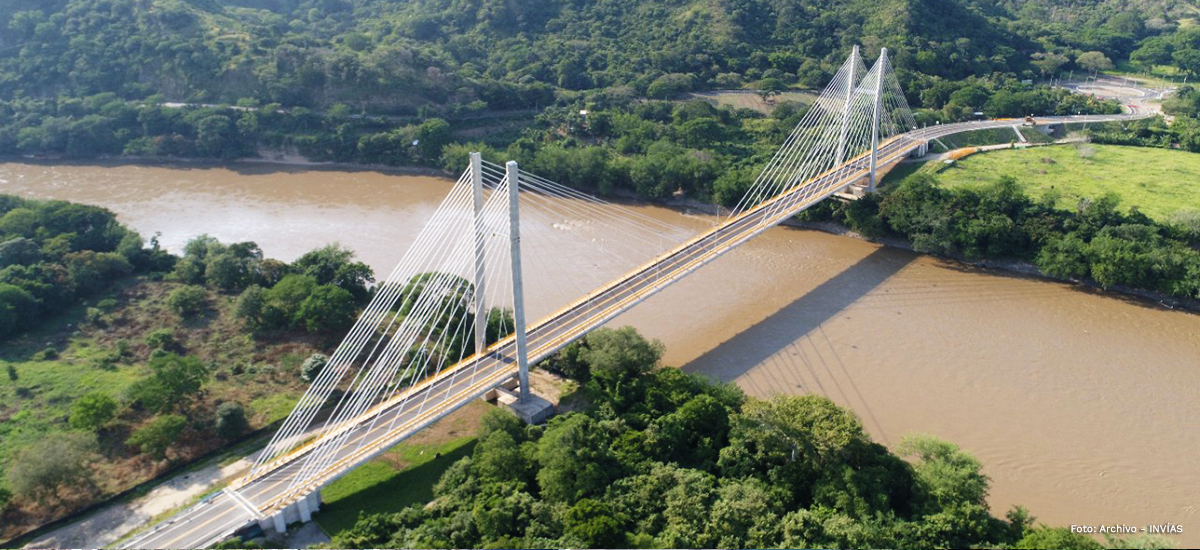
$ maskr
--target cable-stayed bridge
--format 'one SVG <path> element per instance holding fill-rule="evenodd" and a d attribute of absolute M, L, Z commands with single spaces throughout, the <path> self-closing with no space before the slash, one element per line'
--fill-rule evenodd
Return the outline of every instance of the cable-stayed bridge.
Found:
<path fill-rule="evenodd" d="M 380 284 L 368 306 L 244 478 L 121 545 L 128 548 L 207 547 L 253 522 L 282 533 L 289 522 L 308 521 L 319 506 L 319 491 L 325 485 L 459 407 L 516 379 L 517 407 L 537 400 L 529 394 L 528 365 L 543 359 L 730 250 L 833 194 L 873 192 L 880 173 L 907 156 L 926 153 L 930 140 L 960 132 L 1020 124 L 1012 120 L 980 121 L 917 128 L 885 51 L 868 71 L 855 49 L 730 214 L 695 236 L 637 211 L 608 203 L 520 169 L 514 161 L 500 167 L 475 156 L 393 272 Z M 537 293 L 546 277 L 577 281 L 582 297 L 568 297 L 563 304 Z M 589 268 L 587 258 L 594 253 L 633 258 L 628 271 L 608 274 Z M 1139 114 L 1040 118 L 1048 124 L 1129 119 Z"/>

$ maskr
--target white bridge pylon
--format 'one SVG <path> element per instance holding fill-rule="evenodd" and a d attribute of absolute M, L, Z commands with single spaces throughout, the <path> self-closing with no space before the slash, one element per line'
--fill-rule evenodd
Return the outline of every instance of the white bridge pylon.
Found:
<path fill-rule="evenodd" d="M 244 478 L 234 485 L 239 488 L 288 464 L 287 490 L 303 497 L 316 479 L 327 484 L 331 471 L 345 466 L 346 456 L 360 456 L 373 442 L 355 433 L 374 430 L 379 422 L 391 422 L 385 431 L 390 433 L 400 417 L 378 414 L 382 407 L 415 406 L 418 415 L 428 406 L 437 406 L 448 397 L 408 389 L 438 378 L 438 373 L 453 371 L 454 380 L 475 380 L 479 366 L 507 342 L 516 344 L 500 358 L 516 367 L 521 400 L 528 399 L 528 364 L 526 285 L 521 255 L 539 251 L 537 241 L 522 240 L 526 210 L 548 216 L 595 224 L 603 232 L 589 240 L 611 255 L 615 248 L 644 245 L 637 262 L 662 260 L 688 237 L 679 230 L 634 209 L 623 208 L 520 170 L 514 161 L 502 167 L 485 161 L 472 153 L 469 165 L 393 271 L 377 287 L 370 302 Z M 807 202 L 836 190 L 796 188 L 843 166 L 861 166 L 865 176 L 864 191 L 874 190 L 880 142 L 916 127 L 884 49 L 870 70 L 866 70 L 856 47 L 723 224 L 744 218 L 755 234 L 808 206 Z M 559 250 L 540 251 L 552 261 L 537 266 L 536 275 L 551 271 L 566 252 Z M 581 335 L 576 334 L 558 343 L 558 348 Z M 585 295 L 584 301 L 606 289 L 602 288 Z"/>

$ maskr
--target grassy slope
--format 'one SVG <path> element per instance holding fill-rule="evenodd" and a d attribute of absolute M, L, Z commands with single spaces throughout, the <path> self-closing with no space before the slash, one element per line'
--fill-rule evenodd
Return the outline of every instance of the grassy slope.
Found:
<path fill-rule="evenodd" d="M 86 321 L 86 305 L 79 305 L 35 331 L 0 344 L 0 373 L 12 365 L 19 375 L 15 382 L 0 374 L 0 472 L 18 449 L 51 432 L 68 430 L 67 419 L 73 401 L 85 394 L 99 389 L 121 400 L 132 383 L 150 373 L 145 363 L 151 350 L 144 344 L 145 334 L 160 328 L 171 329 L 185 351 L 212 365 L 214 374 L 201 401 L 190 408 L 188 414 L 203 422 L 211 419 L 216 403 L 232 400 L 245 404 L 252 428 L 258 428 L 287 415 L 304 385 L 298 374 L 300 362 L 319 347 L 317 342 L 305 336 L 285 336 L 259 341 L 247 337 L 232 313 L 233 297 L 210 291 L 208 310 L 197 318 L 185 321 L 167 309 L 165 296 L 179 284 L 129 278 L 107 293 L 87 301 L 93 307 L 106 297 L 116 302 L 104 314 L 101 324 Z M 0 524 L 0 540 L 84 506 L 99 496 L 116 493 L 152 478 L 169 465 L 128 450 L 121 442 L 147 415 L 125 410 L 100 436 L 102 458 L 94 463 L 94 478 L 101 495 L 69 492 L 64 503 L 50 507 L 26 507 Z M 222 444 L 203 435 L 180 443 L 168 455 L 177 460 L 188 461 Z M 126 342 L 131 354 L 109 369 L 98 365 L 98 359 L 114 350 L 120 341 Z M 44 360 L 44 350 L 54 350 L 59 357 Z M 0 478 L 0 488 L 8 482 Z"/>
<path fill-rule="evenodd" d="M 314 519 L 332 537 L 354 526 L 360 514 L 373 514 L 395 512 L 414 504 L 423 504 L 433 499 L 433 487 L 444 471 L 456 461 L 471 454 L 476 441 L 475 434 L 484 411 L 490 406 L 480 401 L 475 401 L 420 432 L 416 435 L 332 483 L 321 492 L 325 503 Z"/>
<path fill-rule="evenodd" d="M 948 186 L 967 186 L 994 181 L 1002 175 L 1013 175 L 1035 199 L 1052 190 L 1062 194 L 1057 204 L 1060 208 L 1074 209 L 1081 198 L 1096 197 L 1108 192 L 1117 193 L 1124 208 L 1135 206 L 1155 220 L 1165 220 L 1176 211 L 1200 209 L 1200 154 L 1160 149 L 1087 144 L 1078 146 L 1068 145 L 988 152 L 970 156 L 943 171 L 940 180 Z"/>

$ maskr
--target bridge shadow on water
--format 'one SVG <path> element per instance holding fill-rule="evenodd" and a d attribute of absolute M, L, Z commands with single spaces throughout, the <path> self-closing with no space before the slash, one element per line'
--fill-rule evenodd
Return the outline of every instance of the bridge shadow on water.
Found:
<path fill-rule="evenodd" d="M 826 334 L 823 325 L 918 258 L 919 254 L 887 247 L 881 247 L 753 326 L 748 328 L 683 366 L 682 370 L 706 375 L 724 382 L 738 381 L 749 394 L 765 397 L 776 394 L 818 393 L 854 408 L 882 435 L 881 427 L 835 347 Z M 742 376 L 754 370 L 754 375 Z"/>

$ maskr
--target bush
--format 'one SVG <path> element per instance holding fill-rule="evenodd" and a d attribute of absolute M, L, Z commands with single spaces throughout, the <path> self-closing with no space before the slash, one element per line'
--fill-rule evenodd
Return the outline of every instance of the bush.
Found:
<path fill-rule="evenodd" d="M 164 328 L 155 330 L 147 334 L 144 341 L 146 345 L 153 349 L 170 350 L 178 349 L 178 344 L 171 329 Z"/>
<path fill-rule="evenodd" d="M 159 459 L 165 458 L 165 452 L 172 444 L 176 442 L 186 425 L 186 419 L 182 415 L 171 414 L 157 417 L 135 430 L 126 441 L 127 445 L 138 448 L 143 453 L 149 454 Z"/>
<path fill-rule="evenodd" d="M 328 361 L 328 357 L 323 354 L 316 353 L 309 356 L 302 365 L 301 372 L 301 376 L 304 381 L 310 383 L 317 378 L 320 372 L 326 365 Z"/>
<path fill-rule="evenodd" d="M 71 427 L 78 430 L 95 431 L 112 420 L 115 416 L 118 405 L 115 399 L 106 393 L 97 391 L 85 395 L 72 404 L 69 422 Z"/>
<path fill-rule="evenodd" d="M 199 313 L 204 309 L 207 297 L 207 293 L 203 287 L 193 285 L 189 285 L 177 289 L 170 294 L 167 299 L 168 307 L 177 314 L 185 318 L 190 317 Z"/>
<path fill-rule="evenodd" d="M 232 439 L 241 435 L 248 427 L 248 423 L 243 406 L 236 402 L 224 402 L 216 409 L 215 427 L 217 434 L 224 439 Z"/>

